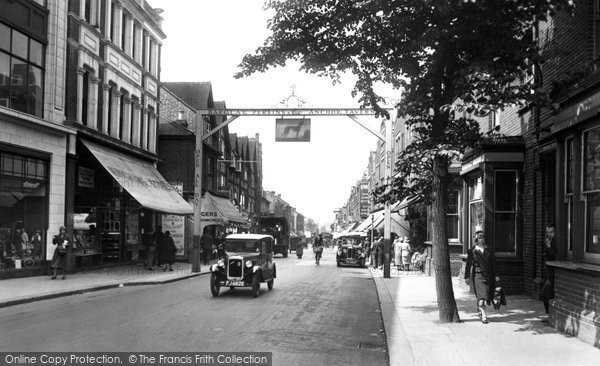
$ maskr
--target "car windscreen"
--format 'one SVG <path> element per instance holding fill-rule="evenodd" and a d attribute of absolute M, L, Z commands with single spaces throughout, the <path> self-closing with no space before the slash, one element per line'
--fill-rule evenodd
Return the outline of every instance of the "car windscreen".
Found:
<path fill-rule="evenodd" d="M 254 240 L 227 240 L 225 246 L 226 252 L 238 252 L 255 253 L 260 251 L 260 241 Z"/>
<path fill-rule="evenodd" d="M 358 238 L 345 237 L 347 238 L 341 238 L 341 244 L 344 245 L 359 245 L 362 243 L 362 239 Z"/>

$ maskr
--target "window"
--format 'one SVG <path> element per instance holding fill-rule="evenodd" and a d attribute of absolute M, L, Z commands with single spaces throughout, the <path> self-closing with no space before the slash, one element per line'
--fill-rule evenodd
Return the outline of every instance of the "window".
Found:
<path fill-rule="evenodd" d="M 473 246 L 473 242 L 471 238 L 473 237 L 477 229 L 481 229 L 484 228 L 484 219 L 483 198 L 482 191 L 483 189 L 482 176 L 470 178 L 468 183 L 469 205 L 469 231 L 468 246 L 469 248 Z"/>
<path fill-rule="evenodd" d="M 517 171 L 507 170 L 497 170 L 495 173 L 495 190 L 494 205 L 495 209 L 494 226 L 494 242 L 495 252 L 512 253 L 516 253 L 517 233 L 517 194 L 518 178 Z"/>
<path fill-rule="evenodd" d="M 585 234 L 584 257 L 600 259 L 600 128 L 598 127 L 584 132 L 583 137 L 583 193 L 585 200 L 586 227 Z"/>
<path fill-rule="evenodd" d="M 43 80 L 44 76 L 43 61 L 44 47 L 41 43 L 14 29 L 0 23 L 0 106 L 6 107 L 37 116 L 42 118 L 43 112 Z"/>
<path fill-rule="evenodd" d="M 447 236 L 449 240 L 454 241 L 459 241 L 459 191 L 455 190 L 451 190 L 448 195 L 447 210 L 446 222 L 447 228 Z"/>
<path fill-rule="evenodd" d="M 566 233 L 568 253 L 571 255 L 573 250 L 573 233 L 572 228 L 573 206 L 573 173 L 574 161 L 573 150 L 574 152 L 573 138 L 567 138 L 565 146 L 565 165 L 564 163 L 565 171 L 565 203 Z"/>
<path fill-rule="evenodd" d="M 45 241 L 43 237 L 47 229 L 47 199 L 48 195 L 47 182 L 48 161 L 15 153 L 1 151 L 0 156 L 0 208 L 0 242 L 4 243 L 4 252 L 2 264 L 0 271 L 22 268 L 26 268 L 22 260 L 26 258 L 31 258 L 35 260 L 45 260 Z M 27 235 L 29 240 L 25 244 L 16 238 L 24 231 Z M 19 266 L 16 259 L 21 259 Z"/>
<path fill-rule="evenodd" d="M 89 79 L 90 75 L 89 71 L 85 70 L 83 77 L 82 96 L 81 104 L 82 106 L 82 112 L 81 121 L 86 127 L 88 124 L 88 106 L 90 101 L 89 94 Z"/>

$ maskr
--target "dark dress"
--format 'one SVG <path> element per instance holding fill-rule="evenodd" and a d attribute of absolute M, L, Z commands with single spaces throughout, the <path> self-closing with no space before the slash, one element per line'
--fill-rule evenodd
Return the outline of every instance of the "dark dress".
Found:
<path fill-rule="evenodd" d="M 65 264 L 66 258 L 66 251 L 60 255 L 57 247 L 55 250 L 50 265 L 51 268 L 62 269 Z M 69 244 L 72 243 L 72 238 L 67 234 L 60 234 L 55 236 L 53 240 L 53 244 L 56 245 L 60 244 L 64 246 L 63 244 L 66 239 Z"/>
<path fill-rule="evenodd" d="M 476 298 L 479 300 L 484 298 L 489 305 L 494 293 L 496 272 L 495 267 L 495 260 L 494 255 L 490 249 L 486 247 L 483 252 L 474 248 L 470 248 L 467 253 L 467 260 L 464 278 L 466 279 L 470 278 L 474 287 Z"/>
<path fill-rule="evenodd" d="M 161 241 L 158 247 L 158 265 L 169 264 L 174 264 L 175 260 L 176 247 L 173 240 L 171 236 L 163 236 Z"/>

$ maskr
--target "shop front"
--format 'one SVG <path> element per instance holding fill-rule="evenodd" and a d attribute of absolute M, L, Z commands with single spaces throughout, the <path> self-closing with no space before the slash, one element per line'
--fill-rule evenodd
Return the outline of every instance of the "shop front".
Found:
<path fill-rule="evenodd" d="M 562 112 L 555 116 L 551 129 L 552 139 L 548 141 L 545 158 L 541 163 L 543 178 L 550 183 L 546 192 L 542 192 L 542 199 L 547 210 L 548 222 L 556 223 L 556 261 L 547 262 L 554 272 L 554 299 L 550 301 L 549 323 L 557 329 L 574 336 L 596 347 L 600 346 L 600 253 L 600 117 L 600 93 L 596 93 L 562 108 Z M 544 244 L 539 240 L 538 247 Z"/>
<path fill-rule="evenodd" d="M 523 180 L 524 142 L 520 136 L 494 136 L 482 141 L 478 147 L 465 155 L 460 174 L 463 180 L 462 197 L 458 206 L 461 222 L 457 232 L 461 238 L 463 248 L 461 276 L 464 270 L 465 252 L 474 245 L 473 238 L 477 230 L 484 229 L 488 244 L 494 249 L 499 275 L 502 279 L 502 286 L 508 293 L 523 293 L 523 247 L 521 223 L 522 201 L 523 188 L 521 184 Z"/>
<path fill-rule="evenodd" d="M 77 145 L 78 155 L 73 219 L 75 268 L 84 268 L 92 266 L 125 263 L 134 263 L 143 259 L 152 234 L 162 223 L 164 213 L 184 216 L 193 214 L 192 206 L 184 200 L 174 187 L 165 180 L 156 169 L 152 162 L 141 159 L 82 138 Z"/>

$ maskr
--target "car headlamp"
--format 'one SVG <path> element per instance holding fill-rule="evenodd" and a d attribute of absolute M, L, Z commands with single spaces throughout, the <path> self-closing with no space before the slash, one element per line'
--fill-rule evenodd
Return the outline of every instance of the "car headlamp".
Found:
<path fill-rule="evenodd" d="M 343 250 L 344 255 L 346 252 L 347 254 L 347 250 L 345 247 Z"/>
<path fill-rule="evenodd" d="M 362 252 L 359 248 L 357 251 L 358 254 L 361 254 Z"/>
<path fill-rule="evenodd" d="M 247 260 L 245 263 L 246 267 L 250 268 L 253 265 L 251 260 Z"/>
<path fill-rule="evenodd" d="M 217 264 L 219 267 L 224 267 L 225 264 L 223 260 L 221 259 L 219 259 L 219 262 L 218 260 Z"/>

